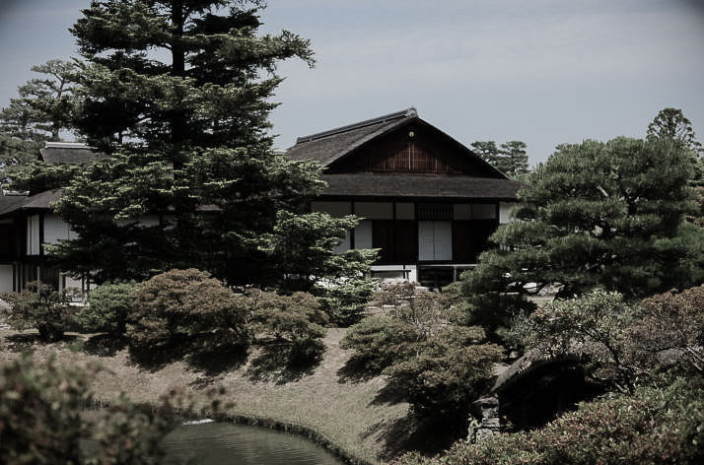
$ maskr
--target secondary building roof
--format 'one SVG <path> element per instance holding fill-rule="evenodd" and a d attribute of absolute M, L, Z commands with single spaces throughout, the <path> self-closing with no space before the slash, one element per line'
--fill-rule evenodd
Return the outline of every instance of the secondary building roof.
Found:
<path fill-rule="evenodd" d="M 3 195 L 0 195 L 0 216 L 13 212 L 21 208 L 23 204 L 28 200 L 28 196 L 24 195 L 12 195 L 7 194 Z"/>
<path fill-rule="evenodd" d="M 82 164 L 106 157 L 104 154 L 97 152 L 91 147 L 85 144 L 81 143 L 51 142 L 47 142 L 44 148 L 40 150 L 43 159 L 46 163 L 53 164 Z"/>
<path fill-rule="evenodd" d="M 0 196 L 0 216 L 7 215 L 22 210 L 33 210 L 31 209 L 47 210 L 51 209 L 51 204 L 60 198 L 62 190 L 60 189 L 42 192 L 32 196 L 22 195 L 4 195 Z"/>

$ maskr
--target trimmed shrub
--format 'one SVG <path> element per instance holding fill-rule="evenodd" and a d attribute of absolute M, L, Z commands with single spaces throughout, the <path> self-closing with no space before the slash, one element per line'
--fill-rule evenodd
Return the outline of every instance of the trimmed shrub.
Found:
<path fill-rule="evenodd" d="M 373 300 L 376 305 L 389 305 L 398 306 L 408 302 L 416 293 L 416 284 L 412 282 L 392 282 L 382 283 L 379 289 L 373 296 Z"/>
<path fill-rule="evenodd" d="M 411 453 L 395 461 L 394 465 L 574 465 L 608 464 L 631 465 L 698 465 L 704 462 L 704 391 L 701 385 L 680 380 L 667 389 L 639 388 L 633 396 L 619 395 L 615 397 L 581 404 L 577 411 L 565 414 L 542 429 L 527 432 L 497 435 L 476 444 L 469 444 L 463 441 L 455 444 L 445 455 L 432 459 Z"/>
<path fill-rule="evenodd" d="M 502 359 L 502 350 L 500 346 L 492 344 L 484 344 L 484 333 L 480 328 L 474 327 L 447 326 L 420 343 L 413 345 L 414 353 L 409 357 L 394 363 L 383 372 L 389 376 L 388 384 L 385 391 L 411 404 L 414 412 L 421 417 L 433 416 L 465 420 L 469 412 L 471 402 L 477 399 L 488 389 L 493 378 L 493 365 Z"/>
<path fill-rule="evenodd" d="M 321 339 L 325 336 L 326 332 L 324 325 L 328 322 L 327 316 L 321 309 L 318 301 L 313 295 L 302 292 L 297 292 L 290 296 L 280 295 L 274 292 L 266 292 L 259 290 L 251 290 L 246 295 L 247 305 L 251 312 L 250 317 L 250 328 L 259 344 L 276 345 L 282 350 L 288 351 L 288 364 L 293 366 L 298 365 L 304 365 L 318 359 L 324 349 Z"/>
<path fill-rule="evenodd" d="M 131 347 L 139 349 L 172 348 L 178 344 L 180 349 L 196 349 L 208 351 L 224 347 L 242 345 L 248 343 L 249 335 L 247 328 L 248 305 L 246 297 L 236 295 L 219 281 L 213 278 L 207 273 L 194 269 L 178 270 L 176 269 L 153 277 L 137 286 L 134 295 L 134 305 L 129 313 L 127 333 Z"/>
<path fill-rule="evenodd" d="M 319 296 L 319 300 L 323 309 L 327 314 L 331 323 L 337 327 L 348 327 L 359 322 L 365 314 L 366 307 L 371 299 L 376 284 L 373 279 L 364 277 L 342 280 L 324 287 L 319 285 L 315 290 L 315 294 Z"/>
<path fill-rule="evenodd" d="M 52 360 L 41 362 L 25 357 L 5 364 L 0 369 L 0 463 L 16 465 L 43 465 L 99 463 L 103 464 L 144 465 L 163 455 L 160 445 L 164 436 L 178 424 L 174 409 L 158 409 L 162 415 L 157 416 L 155 409 L 141 410 L 123 399 L 108 409 L 102 410 L 88 420 L 83 414 L 85 409 L 92 401 L 93 397 L 88 388 L 90 377 L 96 373 L 96 368 L 81 369 L 74 367 L 65 367 Z M 84 457 L 81 453 L 81 442 L 88 440 L 95 444 L 90 453 L 91 457 Z"/>
<path fill-rule="evenodd" d="M 512 337 L 528 348 L 538 350 L 548 357 L 558 357 L 570 354 L 582 356 L 591 378 L 605 382 L 622 391 L 633 391 L 638 384 L 657 375 L 661 368 L 679 366 L 701 374 L 704 370 L 704 285 L 678 293 L 665 293 L 643 300 L 639 305 L 628 303 L 619 293 L 596 290 L 578 298 L 558 300 L 539 309 L 528 317 L 517 319 L 512 332 Z"/>
<path fill-rule="evenodd" d="M 678 362 L 683 362 L 689 369 L 693 369 L 700 374 L 704 374 L 704 286 L 699 286 L 677 293 L 669 292 L 651 297 L 642 301 L 641 306 L 643 310 L 642 315 L 634 324 L 631 329 L 632 339 L 639 342 L 640 349 L 646 356 L 644 362 L 650 364 L 663 357 L 657 357 L 667 351 L 676 354 Z"/>
<path fill-rule="evenodd" d="M 0 366 L 0 463 L 11 465 L 84 465 L 92 464 L 149 465 L 160 463 L 164 455 L 161 445 L 165 436 L 183 421 L 184 416 L 218 415 L 222 410 L 217 398 L 225 391 L 213 389 L 205 393 L 209 402 L 197 408 L 196 403 L 178 391 L 172 391 L 164 394 L 157 405 L 147 408 L 134 405 L 123 395 L 108 407 L 96 410 L 90 415 L 85 415 L 85 409 L 93 404 L 95 398 L 89 388 L 91 379 L 100 370 L 92 365 L 84 368 L 62 365 L 54 359 L 40 361 L 24 356 Z"/>
<path fill-rule="evenodd" d="M 69 300 L 65 292 L 58 292 L 50 286 L 37 282 L 29 283 L 27 289 L 17 293 L 6 293 L 2 297 L 10 306 L 9 310 L 5 310 L 7 314 L 6 322 L 16 330 L 23 330 L 35 327 L 39 332 L 40 338 L 46 342 L 52 342 L 61 339 L 66 331 L 70 329 L 73 324 L 73 317 L 75 313 L 75 308 L 69 305 Z"/>
<path fill-rule="evenodd" d="M 528 317 L 517 319 L 511 337 L 527 348 L 538 350 L 548 357 L 560 357 L 570 355 L 581 355 L 587 363 L 587 367 L 591 377 L 610 384 L 621 390 L 632 390 L 641 372 L 634 363 L 634 356 L 638 342 L 633 340 L 628 329 L 639 316 L 639 308 L 626 302 L 620 293 L 595 290 L 583 296 L 571 299 L 559 299 L 537 310 Z"/>
<path fill-rule="evenodd" d="M 354 351 L 350 362 L 359 377 L 371 377 L 379 375 L 388 367 L 399 360 L 404 360 L 412 354 L 413 344 L 418 342 L 418 334 L 410 325 L 390 316 L 372 316 L 364 319 L 359 323 L 351 327 L 342 340 L 340 346 L 344 349 Z"/>
<path fill-rule="evenodd" d="M 76 316 L 76 323 L 83 332 L 107 332 L 117 336 L 125 335 L 128 316 L 134 304 L 135 298 L 133 294 L 137 284 L 132 283 L 105 283 L 93 290 L 88 297 L 88 304 L 79 311 Z"/>
<path fill-rule="evenodd" d="M 422 417 L 443 416 L 464 421 L 469 411 L 471 402 L 479 397 L 493 376 L 492 365 L 501 359 L 502 352 L 501 347 L 485 343 L 485 334 L 481 328 L 458 326 L 451 323 L 452 313 L 442 306 L 447 302 L 440 294 L 416 290 L 408 285 L 399 285 L 387 290 L 385 294 L 396 307 L 386 315 L 368 318 L 353 326 L 341 342 L 341 347 L 354 351 L 348 366 L 348 371 L 361 378 L 383 374 L 388 375 L 388 382 L 384 392 L 390 398 L 411 403 L 414 413 Z"/>

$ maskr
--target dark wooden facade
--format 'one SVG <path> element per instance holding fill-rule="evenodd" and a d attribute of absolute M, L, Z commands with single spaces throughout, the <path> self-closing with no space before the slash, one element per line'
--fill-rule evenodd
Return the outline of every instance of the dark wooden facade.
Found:
<path fill-rule="evenodd" d="M 374 140 L 330 165 L 326 172 L 330 174 L 355 173 L 400 174 L 416 174 L 446 176 L 458 175 L 482 177 L 500 177 L 497 173 L 478 160 L 468 157 L 465 149 L 424 124 L 414 123 L 397 129 Z"/>
<path fill-rule="evenodd" d="M 324 167 L 323 179 L 328 183 L 328 188 L 312 206 L 316 209 L 335 215 L 355 214 L 365 220 L 350 233 L 339 249 L 372 247 L 380 249 L 378 272 L 389 273 L 389 266 L 400 265 L 404 273 L 411 266 L 411 276 L 423 282 L 423 268 L 429 273 L 447 272 L 456 278 L 459 269 L 476 263 L 478 255 L 487 247 L 489 237 L 499 225 L 506 205 L 515 202 L 518 185 L 447 134 L 419 118 L 413 109 L 300 138 L 287 154 L 294 160 L 318 160 Z"/>

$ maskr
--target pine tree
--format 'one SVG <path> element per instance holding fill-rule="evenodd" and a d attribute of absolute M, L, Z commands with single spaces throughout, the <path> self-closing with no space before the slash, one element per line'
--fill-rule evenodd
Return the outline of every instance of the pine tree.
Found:
<path fill-rule="evenodd" d="M 647 137 L 652 138 L 669 139 L 681 144 L 685 147 L 695 152 L 702 152 L 702 144 L 697 141 L 695 132 L 689 119 L 685 117 L 681 109 L 668 107 L 660 111 L 649 125 L 647 132 Z"/>
<path fill-rule="evenodd" d="M 21 173 L 13 173 L 16 167 L 23 167 L 39 159 L 39 151 L 46 141 L 60 141 L 62 132 L 69 128 L 75 97 L 73 91 L 72 75 L 74 68 L 72 63 L 59 60 L 51 60 L 45 64 L 32 67 L 32 71 L 43 74 L 43 78 L 32 79 L 18 88 L 19 97 L 11 99 L 10 104 L 0 111 L 0 167 L 3 171 L 0 181 L 8 182 L 10 178 L 16 178 Z"/>
<path fill-rule="evenodd" d="M 560 146 L 547 162 L 538 166 L 518 195 L 524 201 L 516 214 L 519 221 L 500 226 L 490 240 L 499 246 L 483 253 L 475 270 L 464 275 L 463 290 L 468 299 L 470 323 L 484 325 L 493 336 L 517 314 L 531 308 L 522 295 L 538 292 L 546 286 L 558 286 L 560 296 L 572 296 L 596 287 L 618 291 L 631 299 L 674 288 L 683 288 L 701 281 L 702 246 L 703 234 L 701 229 L 682 220 L 694 208 L 692 188 L 687 184 L 692 174 L 692 157 L 682 147 L 667 140 L 640 140 L 620 138 L 608 142 L 586 141 L 581 144 Z"/>
<path fill-rule="evenodd" d="M 277 63 L 295 57 L 312 64 L 309 42 L 285 30 L 277 35 L 258 35 L 260 3 L 217 0 L 109 0 L 92 2 L 72 29 L 83 57 L 77 92 L 80 102 L 74 118 L 74 127 L 93 146 L 111 157 L 91 166 L 71 181 L 56 209 L 69 222 L 80 238 L 57 246 L 53 251 L 63 269 L 92 274 L 94 280 L 141 279 L 172 268 L 198 267 L 232 283 L 242 282 L 277 285 L 291 277 L 282 273 L 269 246 L 282 211 L 301 215 L 308 201 L 323 189 L 317 165 L 291 161 L 273 150 L 268 114 L 276 105 L 270 100 L 281 79 L 276 73 Z M 327 234 L 338 238 L 340 229 L 333 223 Z"/>
<path fill-rule="evenodd" d="M 528 173 L 528 156 L 526 150 L 527 146 L 524 142 L 515 140 L 502 143 L 498 152 L 502 157 L 500 160 L 502 161 L 500 170 L 509 176 L 515 178 L 521 175 Z"/>
<path fill-rule="evenodd" d="M 704 226 L 704 149 L 701 143 L 696 139 L 696 135 L 690 120 L 684 116 L 682 110 L 673 108 L 663 108 L 648 126 L 647 135 L 648 139 L 658 139 L 669 140 L 680 145 L 685 149 L 690 151 L 695 165 L 694 174 L 690 181 L 696 192 L 698 205 L 698 211 L 688 217 L 690 221 L 700 226 Z"/>
<path fill-rule="evenodd" d="M 528 157 L 526 151 L 526 143 L 519 141 L 509 141 L 502 144 L 498 148 L 495 141 L 476 141 L 470 145 L 475 152 L 484 160 L 503 173 L 510 177 L 515 178 L 528 172 Z"/>
<path fill-rule="evenodd" d="M 474 152 L 478 155 L 484 160 L 499 170 L 499 151 L 495 141 L 476 141 L 471 144 L 471 146 Z"/>

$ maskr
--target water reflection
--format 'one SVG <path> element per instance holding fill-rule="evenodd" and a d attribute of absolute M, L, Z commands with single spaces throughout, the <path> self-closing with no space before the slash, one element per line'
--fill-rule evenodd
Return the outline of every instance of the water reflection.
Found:
<path fill-rule="evenodd" d="M 305 438 L 257 427 L 224 423 L 208 423 L 181 426 L 166 437 L 164 444 L 167 454 L 166 465 L 178 465 L 186 463 L 192 465 L 343 465 L 341 461 L 324 449 Z"/>

